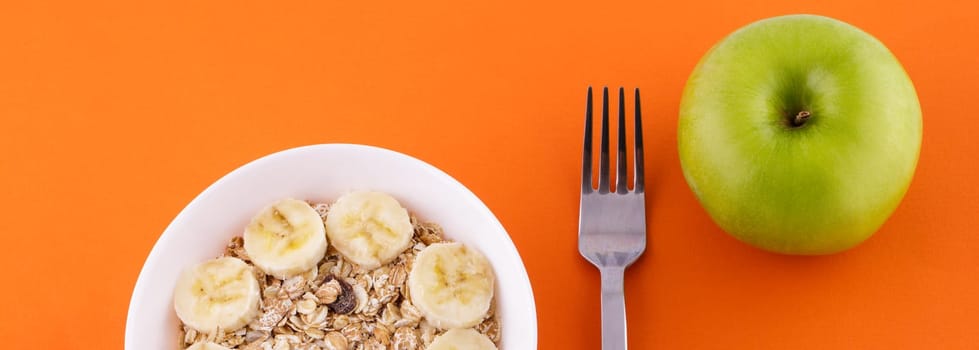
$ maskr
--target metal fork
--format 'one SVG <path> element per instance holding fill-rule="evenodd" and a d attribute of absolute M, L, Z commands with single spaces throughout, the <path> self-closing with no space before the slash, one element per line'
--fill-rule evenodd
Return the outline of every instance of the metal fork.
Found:
<path fill-rule="evenodd" d="M 599 185 L 596 191 L 592 184 L 592 90 L 589 86 L 587 99 L 578 240 L 580 255 L 600 269 L 602 293 L 602 350 L 627 350 L 627 339 L 624 294 L 624 270 L 636 260 L 645 250 L 646 240 L 643 155 L 640 102 L 639 89 L 635 90 L 634 186 L 631 192 L 627 186 L 625 106 L 624 91 L 620 86 L 618 113 L 618 144 L 616 182 L 614 191 L 610 187 L 609 140 L 609 100 L 607 87 L 603 89 L 601 146 L 599 168 Z"/>

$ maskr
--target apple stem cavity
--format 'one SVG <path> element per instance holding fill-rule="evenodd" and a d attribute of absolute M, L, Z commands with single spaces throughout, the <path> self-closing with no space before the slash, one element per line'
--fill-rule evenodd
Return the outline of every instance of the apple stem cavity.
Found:
<path fill-rule="evenodd" d="M 791 121 L 791 125 L 794 127 L 802 127 L 811 116 L 811 112 L 807 111 L 804 110 L 797 113 Z"/>

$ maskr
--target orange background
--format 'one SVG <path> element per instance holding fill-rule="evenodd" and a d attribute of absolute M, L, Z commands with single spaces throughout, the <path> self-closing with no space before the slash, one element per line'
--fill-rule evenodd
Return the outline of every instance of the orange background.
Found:
<path fill-rule="evenodd" d="M 973 114 L 979 78 L 979 26 L 974 19 L 979 7 L 966 1 L 767 1 L 584 2 L 464 1 L 385 3 L 349 1 L 176 1 L 158 2 L 94 0 L 77 2 L 9 1 L 0 5 L 0 213 L 0 266 L 4 266 L 0 336 L 6 349 L 121 349 L 129 297 L 145 257 L 170 220 L 207 185 L 242 164 L 271 152 L 306 144 L 344 142 L 378 145 L 416 156 L 450 173 L 480 196 L 505 225 L 523 257 L 535 290 L 541 349 L 599 349 L 599 275 L 576 251 L 580 146 L 586 85 L 641 87 L 646 119 L 649 247 L 626 277 L 630 345 L 635 349 L 816 349 L 979 348 L 979 188 L 976 184 L 979 120 Z M 919 166 L 908 195 L 886 225 L 870 241 L 846 253 L 824 257 L 783 257 L 751 248 L 721 233 L 700 207 L 682 178 L 677 155 L 675 131 L 680 93 L 694 64 L 711 45 L 736 28 L 763 17 L 800 12 L 828 15 L 851 23 L 879 37 L 899 58 L 917 86 L 926 127 Z"/>

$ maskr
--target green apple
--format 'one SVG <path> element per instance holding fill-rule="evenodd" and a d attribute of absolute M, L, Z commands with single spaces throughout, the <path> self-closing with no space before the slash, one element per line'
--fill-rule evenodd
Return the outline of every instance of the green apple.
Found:
<path fill-rule="evenodd" d="M 852 25 L 830 18 L 811 15 L 791 15 L 760 20 L 737 30 L 711 48 L 694 69 L 683 92 L 678 127 L 678 150 L 685 180 L 709 215 L 722 229 L 744 242 L 769 251 L 805 255 L 828 254 L 852 248 L 876 232 L 898 206 L 911 181 L 918 159 L 922 129 L 920 106 L 912 82 L 894 55 L 877 39 Z"/>

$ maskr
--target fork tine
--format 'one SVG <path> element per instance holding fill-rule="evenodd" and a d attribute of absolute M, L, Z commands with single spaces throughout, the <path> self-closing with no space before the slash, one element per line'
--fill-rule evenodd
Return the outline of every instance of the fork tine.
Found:
<path fill-rule="evenodd" d="M 616 192 L 622 194 L 628 193 L 627 176 L 626 151 L 625 118 L 625 105 L 624 88 L 620 87 L 619 91 L 618 128 L 618 145 L 616 179 Z"/>
<path fill-rule="evenodd" d="M 599 193 L 608 193 L 610 189 L 610 179 L 609 148 L 609 107 L 608 88 L 604 86 L 603 91 L 602 122 L 602 128 L 599 173 Z"/>
<path fill-rule="evenodd" d="M 592 180 L 592 126 L 593 114 L 592 89 L 589 85 L 587 92 L 586 107 L 586 115 L 584 137 L 583 165 L 582 178 L 582 193 L 590 193 L 593 191 Z"/>
<path fill-rule="evenodd" d="M 634 192 L 639 193 L 644 193 L 644 160 L 641 115 L 640 92 L 637 87 L 635 90 L 635 140 L 634 169 L 635 173 L 634 177 L 635 181 L 634 186 Z"/>

